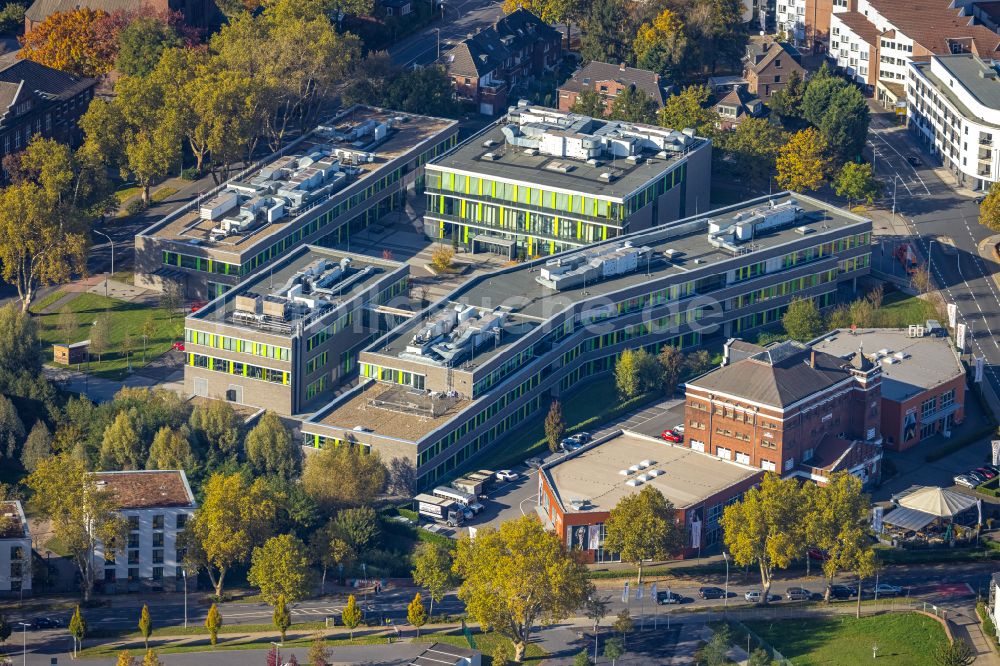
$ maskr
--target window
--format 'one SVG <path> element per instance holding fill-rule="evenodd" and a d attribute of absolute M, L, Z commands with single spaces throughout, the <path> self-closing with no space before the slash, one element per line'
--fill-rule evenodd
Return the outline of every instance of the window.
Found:
<path fill-rule="evenodd" d="M 127 561 L 130 565 L 139 563 L 139 550 L 128 550 Z"/>
<path fill-rule="evenodd" d="M 127 577 L 129 581 L 139 581 L 139 568 L 128 568 Z"/>
<path fill-rule="evenodd" d="M 176 529 L 179 531 L 185 529 L 187 523 L 188 515 L 183 513 L 176 515 Z"/>
<path fill-rule="evenodd" d="M 158 549 L 153 549 L 152 554 L 152 559 L 153 563 L 162 564 L 164 560 L 164 552 L 162 548 L 156 548 Z"/>
<path fill-rule="evenodd" d="M 774 462 L 761 459 L 761 469 L 767 471 L 776 471 L 776 467 Z"/>
<path fill-rule="evenodd" d="M 139 531 L 139 516 L 129 516 L 128 521 L 129 531 Z"/>
<path fill-rule="evenodd" d="M 164 515 L 159 514 L 154 516 L 152 521 L 154 530 L 164 530 Z"/>
<path fill-rule="evenodd" d="M 163 577 L 163 567 L 152 567 L 152 579 L 155 581 L 162 581 Z"/>
<path fill-rule="evenodd" d="M 152 544 L 154 548 L 162 548 L 164 544 L 164 532 L 154 532 L 152 536 Z"/>
<path fill-rule="evenodd" d="M 945 393 L 941 394 L 940 399 L 940 408 L 944 409 L 954 404 L 955 400 L 955 389 L 951 389 L 951 390 Z"/>
<path fill-rule="evenodd" d="M 921 417 L 926 417 L 933 413 L 936 409 L 937 399 L 936 397 L 932 397 L 922 402 L 921 407 Z"/>

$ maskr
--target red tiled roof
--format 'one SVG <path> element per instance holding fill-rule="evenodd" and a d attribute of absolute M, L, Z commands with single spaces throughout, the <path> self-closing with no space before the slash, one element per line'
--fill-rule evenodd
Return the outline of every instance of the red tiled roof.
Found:
<path fill-rule="evenodd" d="M 1000 52 L 1000 36 L 982 25 L 972 25 L 972 16 L 961 16 L 961 11 L 950 7 L 944 0 L 908 0 L 904 3 L 897 0 L 869 0 L 872 7 L 896 28 L 901 33 L 929 51 L 939 54 L 951 53 L 949 40 L 971 40 L 974 53 L 983 57 L 991 57 Z"/>
<path fill-rule="evenodd" d="M 832 14 L 853 32 L 870 45 L 877 45 L 879 36 L 879 33 L 876 27 L 867 17 L 856 11 L 849 11 L 847 12 Z"/>

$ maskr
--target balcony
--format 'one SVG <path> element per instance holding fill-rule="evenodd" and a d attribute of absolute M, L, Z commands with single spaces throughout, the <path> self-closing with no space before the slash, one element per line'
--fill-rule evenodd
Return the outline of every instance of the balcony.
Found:
<path fill-rule="evenodd" d="M 992 150 L 986 150 L 980 149 L 978 155 L 978 160 L 981 162 L 992 162 Z"/>

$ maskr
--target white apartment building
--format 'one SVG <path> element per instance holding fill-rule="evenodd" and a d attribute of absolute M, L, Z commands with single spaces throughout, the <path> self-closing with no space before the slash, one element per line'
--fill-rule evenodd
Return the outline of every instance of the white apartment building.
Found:
<path fill-rule="evenodd" d="M 963 16 L 961 8 L 938 0 L 858 0 L 856 9 L 834 10 L 830 18 L 830 56 L 838 67 L 888 108 L 896 108 L 899 114 L 905 113 L 906 82 L 909 76 L 909 67 L 914 57 L 921 59 L 937 54 L 970 53 L 987 58 L 1000 57 L 1000 36 L 981 25 L 971 25 L 971 17 Z"/>
<path fill-rule="evenodd" d="M 0 597 L 7 596 L 16 597 L 30 595 L 32 587 L 31 568 L 32 547 L 29 526 L 19 501 L 5 501 L 0 503 Z"/>
<path fill-rule="evenodd" d="M 163 590 L 174 591 L 183 589 L 182 571 L 183 551 L 177 548 L 177 536 L 186 526 L 197 506 L 183 470 L 148 470 L 142 471 L 95 472 L 98 485 L 112 493 L 117 501 L 120 513 L 129 521 L 129 532 L 126 546 L 117 552 L 114 561 L 106 561 L 103 548 L 95 550 L 95 564 L 105 572 L 98 588 L 105 593 L 114 593 L 147 590 Z"/>
<path fill-rule="evenodd" d="M 907 85 L 907 101 L 910 128 L 955 176 L 958 183 L 973 189 L 988 189 L 991 183 L 1000 181 L 1000 152 L 997 148 L 1000 137 L 1000 74 L 997 66 L 970 54 L 934 56 L 927 62 L 911 62 Z"/>
<path fill-rule="evenodd" d="M 775 0 L 776 32 L 785 34 L 786 40 L 803 49 L 824 50 L 829 41 L 831 15 L 853 9 L 858 0 Z"/>

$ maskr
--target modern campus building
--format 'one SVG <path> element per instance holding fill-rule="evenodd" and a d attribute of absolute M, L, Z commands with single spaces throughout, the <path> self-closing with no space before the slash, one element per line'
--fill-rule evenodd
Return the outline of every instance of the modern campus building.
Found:
<path fill-rule="evenodd" d="M 709 208 L 711 141 L 695 137 L 692 130 L 677 131 L 652 126 L 599 119 L 521 103 L 498 122 L 427 165 L 425 232 L 432 239 L 450 239 L 453 244 L 476 251 L 493 251 L 515 258 L 548 255 L 598 242 L 696 214 Z"/>
<path fill-rule="evenodd" d="M 679 558 L 692 557 L 722 542 L 720 520 L 725 507 L 741 499 L 744 492 L 760 482 L 764 472 L 758 468 L 726 460 L 636 433 L 618 431 L 541 469 L 538 482 L 539 487 L 537 511 L 545 524 L 563 539 L 568 547 L 581 551 L 586 562 L 620 562 L 620 554 L 604 549 L 605 525 L 612 509 L 624 498 L 651 485 L 674 505 L 678 525 L 685 535 Z"/>
<path fill-rule="evenodd" d="M 107 561 L 102 545 L 97 548 L 94 555 L 95 566 L 104 574 L 98 584 L 98 588 L 105 593 L 115 593 L 154 590 L 178 591 L 183 588 L 182 562 L 184 553 L 177 545 L 177 537 L 184 529 L 196 509 L 196 503 L 183 470 L 147 470 L 143 471 L 115 471 L 94 473 L 99 488 L 108 492 L 114 497 L 119 511 L 128 521 L 128 538 L 124 548 L 118 550 L 113 561 Z"/>
<path fill-rule="evenodd" d="M 916 321 L 911 329 L 877 329 L 837 330 L 811 343 L 812 348 L 843 359 L 855 353 L 861 343 L 877 365 L 881 365 L 881 433 L 885 446 L 898 451 L 905 450 L 938 433 L 948 433 L 964 419 L 966 373 L 949 338 L 935 334 Z"/>
<path fill-rule="evenodd" d="M 407 288 L 409 269 L 407 264 L 305 245 L 185 318 L 185 392 L 189 395 L 202 396 L 269 409 L 284 415 L 296 415 L 311 406 L 329 401 L 332 391 L 345 376 L 354 376 L 359 349 L 367 345 L 381 331 L 388 330 L 384 318 L 403 314 L 392 307 L 395 298 L 408 302 Z"/>
<path fill-rule="evenodd" d="M 32 586 L 32 549 L 30 529 L 21 505 L 19 501 L 0 501 L 0 597 L 9 596 L 17 597 L 31 594 Z"/>
<path fill-rule="evenodd" d="M 621 351 L 642 346 L 655 353 L 665 345 L 686 348 L 721 343 L 731 336 L 778 322 L 793 297 L 813 298 L 821 308 L 836 303 L 839 289 L 853 290 L 856 278 L 869 272 L 871 221 L 807 197 L 785 193 L 758 199 L 549 258 L 530 261 L 476 277 L 363 350 L 358 358 L 362 383 L 319 410 L 301 425 L 308 446 L 348 443 L 378 449 L 385 458 L 406 458 L 416 466 L 420 488 L 434 485 L 548 406 L 549 399 L 570 391 L 593 376 L 611 372 Z"/>
<path fill-rule="evenodd" d="M 882 455 L 880 429 L 882 369 L 857 347 L 844 359 L 793 341 L 761 347 L 740 341 L 727 342 L 724 365 L 685 383 L 685 445 L 697 451 L 786 476 L 799 476 L 823 483 L 836 471 L 848 471 L 866 482 L 878 482 Z"/>
<path fill-rule="evenodd" d="M 136 285 L 160 289 L 169 281 L 180 286 L 187 298 L 209 300 L 221 295 L 251 275 L 304 244 L 348 244 L 351 234 L 370 225 L 388 212 L 404 206 L 407 188 L 422 189 L 424 164 L 457 143 L 457 122 L 355 105 L 224 184 L 176 210 L 136 236 Z"/>
<path fill-rule="evenodd" d="M 938 156 L 961 184 L 974 189 L 989 189 L 991 184 L 1000 180 L 1000 142 L 1000 83 L 997 65 L 971 54 L 933 56 L 926 62 L 911 62 L 907 84 L 907 102 L 910 127 L 930 152 Z"/>

